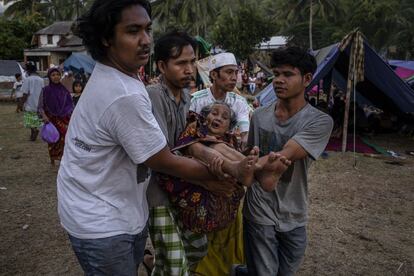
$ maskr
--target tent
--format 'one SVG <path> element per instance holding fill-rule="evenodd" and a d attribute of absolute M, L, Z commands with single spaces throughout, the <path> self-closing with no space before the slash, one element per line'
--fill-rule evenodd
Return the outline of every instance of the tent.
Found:
<path fill-rule="evenodd" d="M 364 39 L 363 43 L 364 47 L 364 80 L 356 84 L 357 93 L 377 107 L 388 110 L 399 111 L 402 113 L 414 113 L 414 92 L 394 71 L 368 44 Z M 341 90 L 346 91 L 346 83 L 345 81 L 348 77 L 348 69 L 350 57 L 350 52 L 351 44 L 341 51 L 338 44 L 328 46 L 329 52 L 319 51 L 316 55 L 317 60 L 319 60 L 317 71 L 309 87 L 313 87 L 314 85 L 318 84 L 320 80 L 328 78 L 332 76 L 332 80 L 338 85 Z"/>
<path fill-rule="evenodd" d="M 212 49 L 212 44 L 208 42 L 200 36 L 196 36 L 195 39 L 197 41 L 198 45 L 198 55 L 199 53 L 202 57 L 210 55 L 211 47 Z"/>
<path fill-rule="evenodd" d="M 355 31 L 345 36 L 341 42 L 324 48 L 314 52 L 318 66 L 311 83 L 307 88 L 307 92 L 323 80 L 323 85 L 330 84 L 333 80 L 341 90 L 346 91 L 345 113 L 342 133 L 347 133 L 350 101 L 353 96 L 357 103 L 365 102 L 375 106 L 383 110 L 389 110 L 400 115 L 414 114 L 414 91 L 394 71 L 387 62 L 382 59 L 368 44 L 360 31 Z M 275 94 L 271 86 L 264 88 L 265 92 L 259 94 L 258 99 L 261 105 L 268 104 L 276 100 Z M 342 148 L 343 153 L 346 149 L 347 141 L 347 135 L 343 135 Z"/>
<path fill-rule="evenodd" d="M 387 110 L 397 111 L 401 113 L 414 113 L 414 92 L 394 71 L 368 44 L 364 39 L 363 43 L 364 47 L 364 80 L 356 84 L 356 97 L 357 101 L 370 103 L 379 108 Z M 327 82 L 331 80 L 336 83 L 341 90 L 347 91 L 348 68 L 350 59 L 351 43 L 341 51 L 340 47 L 340 43 L 337 43 L 314 52 L 318 67 L 313 79 L 307 90 L 308 91 L 323 79 Z M 269 104 L 275 101 L 276 97 L 271 84 L 257 96 L 261 105 Z"/>
<path fill-rule="evenodd" d="M 256 99 L 257 99 L 261 106 L 265 106 L 269 105 L 277 100 L 277 98 L 274 91 L 272 82 L 268 85 L 264 88 L 256 95 Z"/>
<path fill-rule="evenodd" d="M 72 53 L 72 54 L 68 59 L 67 58 L 63 64 L 65 72 L 70 70 L 75 72 L 80 71 L 81 68 L 83 68 L 85 73 L 91 74 L 95 65 L 96 62 L 89 56 L 85 54 L 79 53 Z"/>
<path fill-rule="evenodd" d="M 391 66 L 400 67 L 412 70 L 413 72 L 414 70 L 414 61 L 395 60 L 390 60 L 388 61 Z"/>
<path fill-rule="evenodd" d="M 394 60 L 389 60 L 388 62 L 395 71 L 397 75 L 398 75 L 403 79 L 414 89 L 414 61 Z"/>

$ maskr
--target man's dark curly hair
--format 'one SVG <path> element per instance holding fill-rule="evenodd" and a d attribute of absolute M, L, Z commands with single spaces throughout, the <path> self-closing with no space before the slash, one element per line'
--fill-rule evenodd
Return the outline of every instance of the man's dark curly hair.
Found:
<path fill-rule="evenodd" d="M 82 38 L 84 44 L 92 56 L 95 60 L 102 61 L 106 56 L 106 48 L 103 44 L 103 39 L 108 40 L 113 38 L 115 25 L 118 24 L 121 19 L 122 12 L 124 9 L 134 5 L 141 5 L 147 12 L 151 19 L 151 6 L 149 2 L 145 0 L 95 0 L 90 9 L 83 15 L 77 19 L 73 28 L 74 34 Z"/>
<path fill-rule="evenodd" d="M 178 58 L 181 54 L 184 47 L 190 45 L 195 50 L 197 46 L 197 41 L 190 36 L 185 32 L 175 30 L 161 36 L 155 43 L 154 50 L 154 56 L 155 62 L 161 61 L 168 62 L 169 59 L 173 59 Z"/>
<path fill-rule="evenodd" d="M 302 76 L 308 73 L 314 74 L 315 70 L 316 72 L 317 64 L 315 58 L 309 53 L 305 50 L 301 48 L 294 46 L 290 46 L 292 47 L 279 48 L 272 53 L 271 60 L 270 64 L 272 68 L 275 68 L 282 65 L 289 65 L 297 68 L 301 71 Z"/>

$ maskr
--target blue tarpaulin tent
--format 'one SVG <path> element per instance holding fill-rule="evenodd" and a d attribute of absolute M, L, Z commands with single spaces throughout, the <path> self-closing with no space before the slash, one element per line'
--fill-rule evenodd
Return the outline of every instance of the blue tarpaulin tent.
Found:
<path fill-rule="evenodd" d="M 410 113 L 414 112 L 414 92 L 394 71 L 364 40 L 365 58 L 365 69 L 364 71 L 365 79 L 356 85 L 357 95 L 358 102 L 358 95 L 366 99 L 374 105 L 382 109 L 397 111 L 404 113 Z M 346 90 L 346 81 L 348 72 L 350 47 L 341 52 L 338 47 L 338 44 L 331 46 L 329 52 L 323 56 L 319 56 L 321 52 L 317 52 L 316 56 L 319 61 L 318 68 L 313 80 L 309 86 L 312 87 L 317 84 L 323 79 L 331 74 L 334 82 L 344 91 Z"/>
<path fill-rule="evenodd" d="M 407 68 L 407 69 L 414 70 L 414 61 L 398 60 L 390 60 L 388 61 L 391 66 Z"/>
<path fill-rule="evenodd" d="M 96 62 L 89 56 L 85 54 L 79 53 L 72 53 L 72 54 L 69 58 L 65 60 L 64 65 L 64 67 L 65 71 L 70 70 L 76 72 L 78 72 L 82 67 L 86 73 L 91 74 L 95 65 Z"/>
<path fill-rule="evenodd" d="M 365 80 L 356 85 L 357 94 L 356 92 L 357 102 L 361 101 L 372 104 L 379 108 L 394 111 L 399 111 L 403 113 L 410 113 L 414 112 L 414 92 L 402 79 L 398 77 L 390 66 L 364 41 L 365 55 Z M 338 43 L 319 50 L 315 52 L 315 57 L 318 63 L 318 67 L 313 79 L 307 90 L 309 90 L 325 78 L 331 78 L 341 90 L 346 91 L 346 83 L 348 71 L 350 50 L 350 45 L 344 51 L 340 51 Z M 275 94 L 271 85 L 264 89 L 264 91 L 257 96 L 262 106 L 268 104 L 276 100 Z"/>

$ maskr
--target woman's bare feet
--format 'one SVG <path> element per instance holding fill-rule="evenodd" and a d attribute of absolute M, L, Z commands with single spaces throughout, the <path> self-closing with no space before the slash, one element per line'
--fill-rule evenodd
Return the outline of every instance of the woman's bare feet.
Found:
<path fill-rule="evenodd" d="M 291 163 L 286 157 L 276 153 L 272 152 L 265 156 L 259 159 L 258 164 L 255 168 L 258 168 L 255 175 L 264 190 L 269 191 L 269 192 L 274 190 L 281 176 L 286 170 Z"/>
<path fill-rule="evenodd" d="M 254 174 L 256 169 L 256 164 L 258 160 L 259 153 L 259 149 L 255 146 L 249 153 L 249 155 L 242 160 L 240 161 L 236 161 L 230 162 L 232 167 L 231 171 L 231 175 L 233 175 L 237 180 L 237 181 L 245 186 L 249 187 L 252 183 L 254 178 Z"/>

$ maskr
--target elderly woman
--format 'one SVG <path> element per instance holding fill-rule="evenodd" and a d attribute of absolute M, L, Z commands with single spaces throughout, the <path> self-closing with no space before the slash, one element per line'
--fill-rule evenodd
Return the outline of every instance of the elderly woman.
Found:
<path fill-rule="evenodd" d="M 70 117 L 74 108 L 72 98 L 70 92 L 61 83 L 61 73 L 58 68 L 52 68 L 48 70 L 49 85 L 43 88 L 39 98 L 39 112 L 45 124 L 46 123 L 52 123 L 58 131 L 60 135 L 59 140 L 55 143 L 49 143 L 48 147 L 51 164 L 54 165 L 56 160 L 61 160 L 63 153 L 65 137 Z"/>

